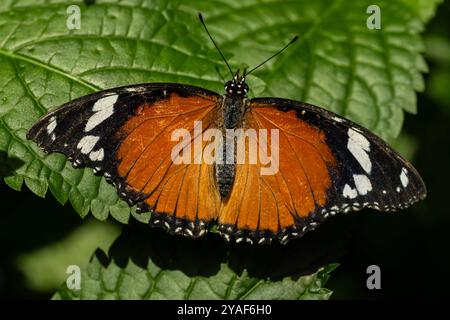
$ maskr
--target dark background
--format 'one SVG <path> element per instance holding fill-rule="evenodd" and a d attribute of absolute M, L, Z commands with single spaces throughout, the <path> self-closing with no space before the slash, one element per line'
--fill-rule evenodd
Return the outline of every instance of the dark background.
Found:
<path fill-rule="evenodd" d="M 323 262 L 337 262 L 341 265 L 334 271 L 326 287 L 334 291 L 332 299 L 347 299 L 447 298 L 450 281 L 446 274 L 449 262 L 450 218 L 449 206 L 450 164 L 450 28 L 449 20 L 450 5 L 448 0 L 438 8 L 436 17 L 430 22 L 424 36 L 427 46 L 426 58 L 431 71 L 425 76 L 426 91 L 418 94 L 418 115 L 406 115 L 403 136 L 416 148 L 411 160 L 422 176 L 428 188 L 428 199 L 407 210 L 392 214 L 382 213 L 370 210 L 331 219 L 315 232 L 298 241 L 330 243 L 333 253 L 324 258 Z M 19 255 L 59 241 L 86 221 L 79 218 L 69 204 L 63 207 L 49 194 L 46 199 L 38 198 L 25 188 L 22 192 L 16 192 L 0 181 L 0 199 L 2 203 L 2 211 L 0 215 L 0 298 L 12 299 L 16 298 L 49 299 L 55 290 L 43 291 L 31 289 L 16 262 Z M 381 268 L 381 290 L 367 290 L 366 285 L 366 268 L 373 263 Z"/>

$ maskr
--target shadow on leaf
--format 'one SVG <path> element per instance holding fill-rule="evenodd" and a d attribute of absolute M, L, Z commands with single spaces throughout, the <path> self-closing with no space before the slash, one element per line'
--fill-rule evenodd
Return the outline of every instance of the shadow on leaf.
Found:
<path fill-rule="evenodd" d="M 13 175 L 17 169 L 21 167 L 24 163 L 22 160 L 14 157 L 9 157 L 7 153 L 3 151 L 0 151 L 0 178 L 8 177 Z"/>
<path fill-rule="evenodd" d="M 163 270 L 179 270 L 191 277 L 196 276 L 208 277 L 217 274 L 221 264 L 226 262 L 235 273 L 240 274 L 246 270 L 250 276 L 265 279 L 278 280 L 287 276 L 297 277 L 315 272 L 321 267 L 333 262 L 345 252 L 345 246 L 350 236 L 350 230 L 353 224 L 350 215 L 328 221 L 315 231 L 308 234 L 300 239 L 294 240 L 286 245 L 273 244 L 269 245 L 228 244 L 217 234 L 211 233 L 200 239 L 193 240 L 180 236 L 171 235 L 159 228 L 152 228 L 140 223 L 132 223 L 124 228 L 122 233 L 109 250 L 109 258 L 101 251 L 96 252 L 96 256 L 105 267 L 113 260 L 120 268 L 125 268 L 130 258 L 138 266 L 146 269 L 150 261 Z"/>

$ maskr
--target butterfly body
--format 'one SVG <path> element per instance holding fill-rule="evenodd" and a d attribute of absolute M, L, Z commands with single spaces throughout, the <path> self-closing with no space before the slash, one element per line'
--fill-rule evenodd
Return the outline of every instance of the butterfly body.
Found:
<path fill-rule="evenodd" d="M 225 199 L 231 190 L 234 181 L 236 156 L 236 142 L 234 138 L 227 138 L 227 130 L 233 130 L 242 125 L 242 121 L 246 110 L 246 95 L 249 88 L 245 82 L 245 78 L 237 72 L 231 81 L 228 81 L 225 85 L 225 93 L 223 97 L 220 126 L 221 126 L 223 146 L 221 149 L 221 163 L 215 163 L 216 181 L 221 198 Z"/>

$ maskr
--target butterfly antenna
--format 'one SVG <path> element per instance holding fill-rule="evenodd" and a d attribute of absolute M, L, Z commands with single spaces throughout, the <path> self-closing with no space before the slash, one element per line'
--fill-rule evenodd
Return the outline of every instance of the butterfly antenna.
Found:
<path fill-rule="evenodd" d="M 263 65 L 272 59 L 280 54 L 292 44 L 298 39 L 298 36 L 295 36 L 291 41 L 280 50 L 276 53 L 261 63 L 256 66 L 246 73 L 243 75 L 245 76 L 249 74 Z"/>
<path fill-rule="evenodd" d="M 215 47 L 219 53 L 223 60 L 227 66 L 229 70 L 232 77 L 234 76 L 234 75 L 230 66 L 224 56 L 221 52 L 216 43 L 212 37 L 206 26 L 205 22 L 204 21 L 201 13 L 198 14 L 200 20 L 206 31 L 209 37 L 213 43 Z"/>

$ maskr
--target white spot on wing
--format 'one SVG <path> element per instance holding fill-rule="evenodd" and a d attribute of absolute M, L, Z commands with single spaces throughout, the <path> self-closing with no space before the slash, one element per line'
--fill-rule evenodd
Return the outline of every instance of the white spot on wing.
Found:
<path fill-rule="evenodd" d="M 358 162 L 361 166 L 366 172 L 366 173 L 370 174 L 372 166 L 372 164 L 368 154 L 370 150 L 370 143 L 362 134 L 351 128 L 349 128 L 348 133 L 349 141 L 348 139 L 347 147 L 348 149 Z"/>
<path fill-rule="evenodd" d="M 55 134 L 53 133 L 57 125 L 57 122 L 55 116 L 51 117 L 48 124 L 46 128 L 47 132 L 51 137 L 52 140 L 54 141 L 56 138 Z"/>
<path fill-rule="evenodd" d="M 357 194 L 357 193 L 356 189 L 351 188 L 348 184 L 345 184 L 343 191 L 343 195 L 345 198 L 349 198 L 351 199 L 356 198 Z"/>
<path fill-rule="evenodd" d="M 92 109 L 94 113 L 88 120 L 86 124 L 85 130 L 86 132 L 90 131 L 109 117 L 113 114 L 114 110 L 114 105 L 118 98 L 118 94 L 108 96 L 104 97 L 96 101 Z"/>
<path fill-rule="evenodd" d="M 409 183 L 409 180 L 407 175 L 408 173 L 407 169 L 403 167 L 400 174 L 400 180 L 403 187 L 406 188 Z"/>
<path fill-rule="evenodd" d="M 101 149 L 94 151 L 90 152 L 89 156 L 90 160 L 95 161 L 102 161 L 104 157 L 104 151 L 102 147 Z"/>
<path fill-rule="evenodd" d="M 356 175 L 356 173 L 353 177 L 355 184 L 357 190 L 360 195 L 365 195 L 372 190 L 372 186 L 370 181 L 368 177 L 365 175 Z"/>
<path fill-rule="evenodd" d="M 86 135 L 88 136 L 84 136 L 79 142 L 77 146 L 77 148 L 81 150 L 81 153 L 86 154 L 90 153 L 94 147 L 97 142 L 98 142 L 99 138 L 98 136 Z"/>
<path fill-rule="evenodd" d="M 335 115 L 332 119 L 337 122 L 340 123 L 344 122 L 344 120 L 343 119 L 336 116 Z"/>

